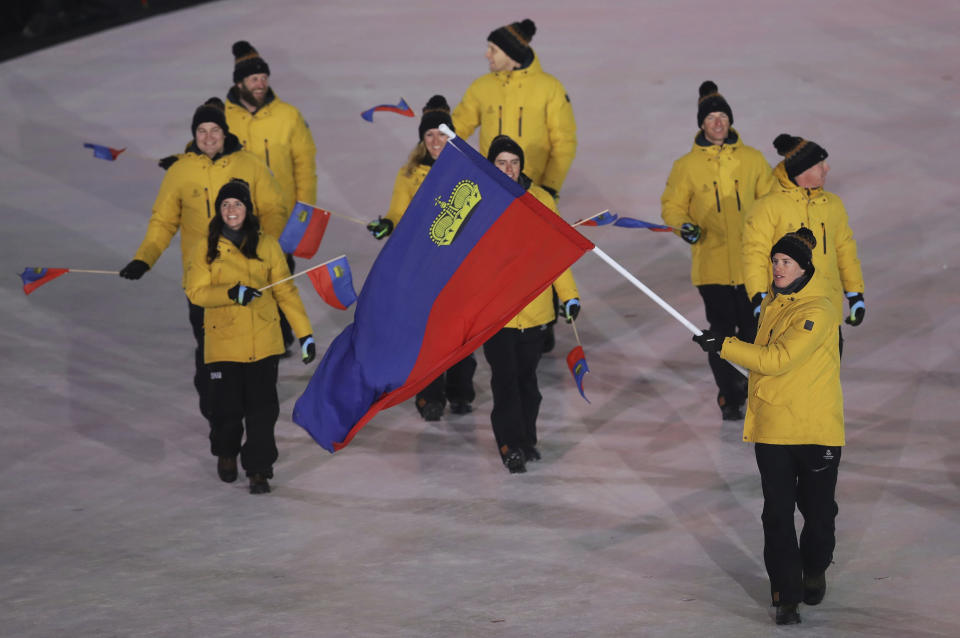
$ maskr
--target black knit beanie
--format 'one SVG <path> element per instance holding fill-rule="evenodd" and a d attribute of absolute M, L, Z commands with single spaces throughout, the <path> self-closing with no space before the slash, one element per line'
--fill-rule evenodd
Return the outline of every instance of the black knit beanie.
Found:
<path fill-rule="evenodd" d="M 699 97 L 697 115 L 697 119 L 698 127 L 702 127 L 704 120 L 709 113 L 718 112 L 722 112 L 728 115 L 731 126 L 733 123 L 733 116 L 731 108 L 723 96 L 719 94 L 717 85 L 713 82 L 708 80 L 703 82 L 699 88 Z"/>
<path fill-rule="evenodd" d="M 816 238 L 810 228 L 802 227 L 796 231 L 788 233 L 776 242 L 771 249 L 770 255 L 771 259 L 775 253 L 780 253 L 788 256 L 792 259 L 805 271 L 809 271 L 812 265 L 812 250 L 817 246 Z"/>
<path fill-rule="evenodd" d="M 784 156 L 783 163 L 790 181 L 795 181 L 795 177 L 829 157 L 827 151 L 814 142 L 786 134 L 779 134 L 773 143 L 779 155 Z"/>
<path fill-rule="evenodd" d="M 235 84 L 240 83 L 247 76 L 260 73 L 270 74 L 270 70 L 268 64 L 260 56 L 256 49 L 248 41 L 237 41 L 232 46 L 232 52 L 235 58 L 235 66 L 233 74 L 233 80 Z"/>
<path fill-rule="evenodd" d="M 245 206 L 247 215 L 255 215 L 249 185 L 244 179 L 234 178 L 221 187 L 217 195 L 215 203 L 215 209 L 219 215 L 221 207 L 224 200 L 229 198 L 233 198 L 242 202 Z"/>
<path fill-rule="evenodd" d="M 515 22 L 492 31 L 488 36 L 488 40 L 499 47 L 509 57 L 519 64 L 524 64 L 531 55 L 530 42 L 536 31 L 535 23 L 529 19 L 525 19 L 521 22 Z"/>
<path fill-rule="evenodd" d="M 488 151 L 487 158 L 490 162 L 494 162 L 499 154 L 503 152 L 507 152 L 518 156 L 520 160 L 520 169 L 523 170 L 524 166 L 524 153 L 522 147 L 510 137 L 505 135 L 499 135 L 492 140 Z"/>
<path fill-rule="evenodd" d="M 442 124 L 446 124 L 451 130 L 455 130 L 453 124 L 450 113 L 450 108 L 444 96 L 440 95 L 435 95 L 431 97 L 423 108 L 423 112 L 418 131 L 420 141 L 423 141 L 426 131 L 437 128 Z"/>
<path fill-rule="evenodd" d="M 211 97 L 202 105 L 195 110 L 191 125 L 191 133 L 195 138 L 197 127 L 204 122 L 211 122 L 216 124 L 223 130 L 225 137 L 229 132 L 228 126 L 225 119 L 225 109 L 223 101 L 217 97 Z"/>

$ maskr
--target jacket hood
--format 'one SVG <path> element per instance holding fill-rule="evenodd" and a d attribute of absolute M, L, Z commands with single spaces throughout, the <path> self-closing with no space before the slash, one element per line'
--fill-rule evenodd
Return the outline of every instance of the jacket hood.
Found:
<path fill-rule="evenodd" d="M 820 196 L 824 193 L 823 187 L 811 188 L 804 188 L 799 186 L 788 177 L 783 160 L 773 168 L 773 174 L 777 181 L 781 191 L 795 195 L 799 199 L 811 199 Z"/>

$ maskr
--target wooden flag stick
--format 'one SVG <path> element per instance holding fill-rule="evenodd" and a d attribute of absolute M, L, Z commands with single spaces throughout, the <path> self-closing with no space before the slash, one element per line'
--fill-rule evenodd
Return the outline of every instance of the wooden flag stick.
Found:
<path fill-rule="evenodd" d="M 575 336 L 578 345 L 582 347 L 582 343 L 578 333 L 578 331 L 575 324 L 575 320 L 571 320 L 571 322 L 570 323 L 573 329 Z"/>
<path fill-rule="evenodd" d="M 608 208 L 604 210 L 589 217 L 585 219 L 580 220 L 575 223 L 571 224 L 572 227 L 576 227 L 581 225 L 599 216 L 610 212 Z"/>
<path fill-rule="evenodd" d="M 311 267 L 292 275 L 267 285 L 257 290 L 262 292 L 276 285 L 298 277 L 318 268 L 322 267 L 332 262 L 345 257 L 345 255 L 341 255 L 337 257 Z"/>

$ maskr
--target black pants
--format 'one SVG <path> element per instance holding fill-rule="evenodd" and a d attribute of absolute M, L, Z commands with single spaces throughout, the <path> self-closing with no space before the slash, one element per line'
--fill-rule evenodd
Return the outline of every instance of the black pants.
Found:
<path fill-rule="evenodd" d="M 838 512 L 835 496 L 838 469 L 842 448 L 813 445 L 773 445 L 756 443 L 755 454 L 761 478 L 764 501 L 762 517 L 764 536 L 764 561 L 770 581 L 773 603 L 799 603 L 802 599 L 802 574 L 823 574 L 832 560 L 835 543 L 835 519 Z M 804 520 L 798 543 L 794 520 L 795 504 Z"/>
<path fill-rule="evenodd" d="M 756 335 L 757 322 L 753 315 L 753 310 L 744 286 L 710 285 L 703 285 L 697 287 L 704 302 L 706 318 L 709 324 L 709 329 L 725 336 L 735 336 L 742 341 L 753 343 Z M 742 405 L 746 399 L 746 378 L 714 351 L 708 354 L 708 361 L 721 397 L 729 404 Z"/>
<path fill-rule="evenodd" d="M 537 442 L 536 422 L 541 398 L 537 382 L 536 369 L 542 354 L 545 326 L 540 326 L 523 330 L 505 328 L 500 330 L 483 345 L 485 357 L 491 368 L 491 388 L 493 396 L 493 408 L 491 414 L 491 421 L 498 448 L 503 452 L 503 445 L 512 450 L 535 446 Z"/>
<path fill-rule="evenodd" d="M 421 400 L 425 403 L 438 403 L 445 405 L 447 401 L 453 402 L 470 403 L 475 399 L 475 391 L 473 383 L 473 376 L 477 366 L 476 359 L 472 353 L 452 366 L 445 372 L 440 375 L 426 387 L 417 394 L 417 405 L 421 405 Z"/>
<path fill-rule="evenodd" d="M 287 349 L 294 342 L 295 336 L 289 323 L 282 310 L 278 308 L 278 312 L 280 321 L 280 326 L 284 345 Z M 288 254 L 285 254 L 286 259 L 290 273 L 293 274 L 295 267 L 295 261 L 292 255 Z"/>
<path fill-rule="evenodd" d="M 204 308 L 193 304 L 188 300 L 189 321 L 196 341 L 194 385 L 199 397 L 199 405 L 201 414 L 209 421 L 211 417 L 211 413 L 207 393 L 209 376 L 206 372 L 204 361 L 204 333 L 203 328 Z"/>
<path fill-rule="evenodd" d="M 240 456 L 242 466 L 248 476 L 259 473 L 269 478 L 273 477 L 272 467 L 278 456 L 274 433 L 276 423 L 279 413 L 279 404 L 277 392 L 278 357 L 271 356 L 264 359 L 248 363 L 226 362 L 216 362 L 206 365 L 209 375 L 209 400 L 212 413 L 210 438 L 211 452 L 214 456 Z M 241 445 L 245 430 L 246 438 Z"/>

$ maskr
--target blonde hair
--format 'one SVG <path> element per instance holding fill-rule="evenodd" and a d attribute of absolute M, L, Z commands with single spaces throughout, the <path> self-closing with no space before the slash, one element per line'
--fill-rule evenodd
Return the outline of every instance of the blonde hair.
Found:
<path fill-rule="evenodd" d="M 426 165 L 431 156 L 424 143 L 421 139 L 412 150 L 409 155 L 403 170 L 405 175 L 409 177 L 413 174 L 419 165 Z"/>

